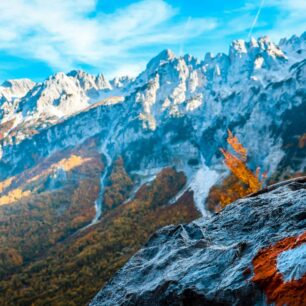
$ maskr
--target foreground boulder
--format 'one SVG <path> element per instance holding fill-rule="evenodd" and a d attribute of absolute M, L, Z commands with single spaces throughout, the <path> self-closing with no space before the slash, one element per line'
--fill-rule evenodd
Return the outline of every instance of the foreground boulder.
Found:
<path fill-rule="evenodd" d="M 97 295 L 90 305 L 203 305 L 305 305 L 306 301 L 306 177 L 279 184 L 248 197 L 237 201 L 227 207 L 220 213 L 209 219 L 199 219 L 187 225 L 169 226 L 162 229 L 152 236 L 148 243 L 131 259 Z"/>

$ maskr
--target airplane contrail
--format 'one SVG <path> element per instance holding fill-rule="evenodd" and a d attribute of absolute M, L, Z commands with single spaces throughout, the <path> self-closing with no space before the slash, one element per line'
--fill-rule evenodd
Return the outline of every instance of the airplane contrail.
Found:
<path fill-rule="evenodd" d="M 261 2 L 256 15 L 251 26 L 248 36 L 248 39 L 250 39 L 253 32 L 255 26 L 261 13 L 263 7 L 265 2 L 265 0 L 261 0 Z"/>

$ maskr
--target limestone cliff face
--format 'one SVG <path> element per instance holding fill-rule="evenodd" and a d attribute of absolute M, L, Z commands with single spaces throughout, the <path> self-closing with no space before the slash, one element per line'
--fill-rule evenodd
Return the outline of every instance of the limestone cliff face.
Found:
<path fill-rule="evenodd" d="M 176 57 L 170 50 L 165 50 L 151 60 L 144 71 L 134 79 L 122 78 L 108 82 L 102 75 L 94 76 L 81 71 L 73 71 L 67 74 L 57 73 L 41 83 L 34 83 L 27 80 L 7 81 L 0 88 L 0 182 L 25 171 L 56 152 L 78 146 L 94 136 L 98 141 L 96 151 L 106 159 L 106 173 L 101 174 L 101 195 L 111 169 L 117 157 L 122 155 L 128 174 L 142 177 L 166 167 L 175 167 L 187 176 L 187 185 L 193 191 L 196 207 L 203 215 L 207 213 L 205 202 L 210 188 L 218 181 L 222 181 L 227 172 L 220 159 L 220 147 L 226 148 L 227 129 L 231 130 L 248 150 L 248 166 L 254 170 L 258 167 L 270 177 L 277 175 L 301 173 L 306 172 L 304 139 L 306 131 L 306 86 L 306 34 L 282 42 L 282 46 L 277 46 L 266 37 L 248 42 L 235 41 L 231 44 L 228 54 L 208 55 L 201 61 L 189 55 Z"/>
<path fill-rule="evenodd" d="M 306 293 L 306 176 L 276 185 L 251 196 L 237 201 L 209 219 L 201 218 L 187 225 L 171 226 L 165 227 L 152 236 L 148 243 L 131 259 L 97 295 L 89 306 L 112 305 L 268 305 L 305 305 Z"/>

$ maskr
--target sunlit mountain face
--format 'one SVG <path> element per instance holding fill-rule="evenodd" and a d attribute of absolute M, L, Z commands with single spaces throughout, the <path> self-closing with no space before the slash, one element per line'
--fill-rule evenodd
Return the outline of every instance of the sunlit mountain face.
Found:
<path fill-rule="evenodd" d="M 191 55 L 177 56 L 170 50 L 165 50 L 148 62 L 144 71 L 134 78 L 118 77 L 108 81 L 103 74 L 92 75 L 78 69 L 67 73 L 57 73 L 42 82 L 34 82 L 29 79 L 6 80 L 0 87 L 0 305 L 85 305 L 112 276 L 146 241 L 149 236 L 162 226 L 192 221 L 200 217 L 209 219 L 226 204 L 246 195 L 249 190 L 227 166 L 222 153 L 231 149 L 228 134 L 232 135 L 247 152 L 243 161 L 249 171 L 261 177 L 260 187 L 306 173 L 306 33 L 274 43 L 267 37 L 247 41 L 237 40 L 230 45 L 228 54 L 220 53 L 214 56 L 208 52 L 203 61 Z"/>

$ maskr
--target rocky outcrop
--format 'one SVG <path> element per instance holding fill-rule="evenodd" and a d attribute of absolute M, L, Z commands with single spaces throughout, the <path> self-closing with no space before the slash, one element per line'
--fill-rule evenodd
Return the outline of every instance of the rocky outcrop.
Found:
<path fill-rule="evenodd" d="M 152 236 L 148 243 L 131 259 L 97 295 L 90 305 L 94 306 L 117 305 L 263 305 L 271 304 L 278 305 L 305 305 L 306 297 L 306 260 L 306 176 L 280 184 L 235 202 L 209 219 L 203 218 L 186 225 L 172 226 L 165 227 Z"/>

